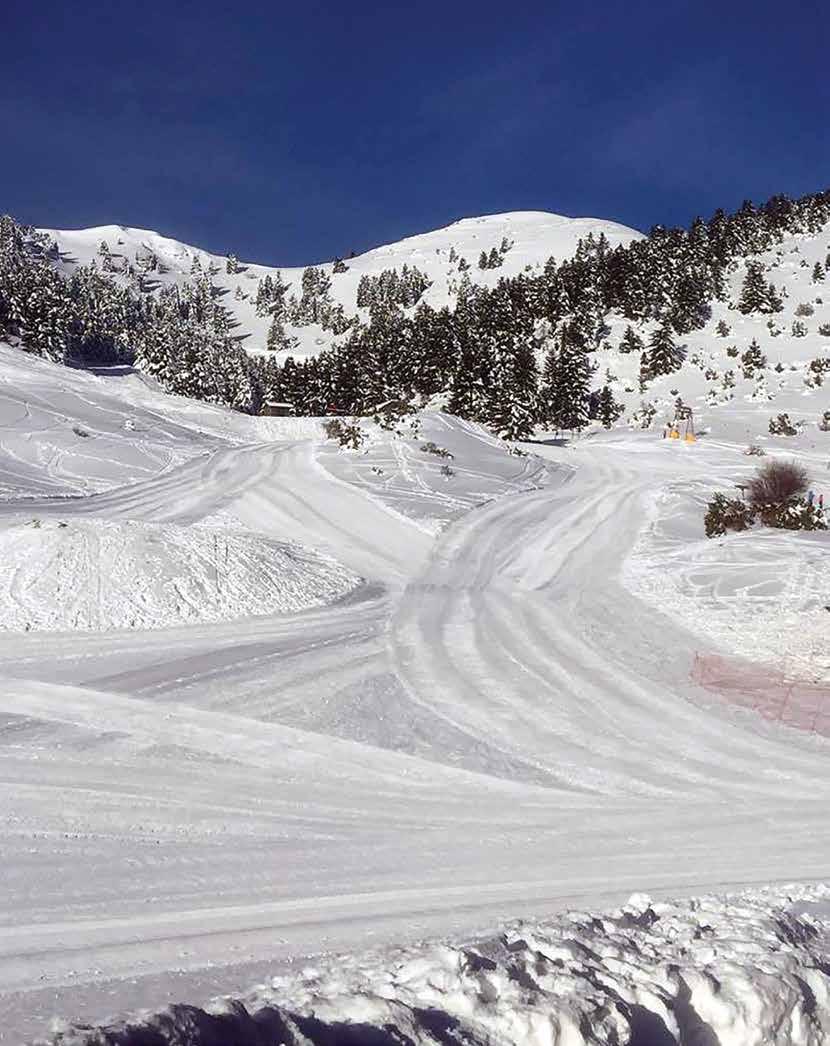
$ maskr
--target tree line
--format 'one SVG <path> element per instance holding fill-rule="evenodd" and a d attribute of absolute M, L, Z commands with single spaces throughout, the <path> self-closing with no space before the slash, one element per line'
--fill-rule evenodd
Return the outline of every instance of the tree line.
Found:
<path fill-rule="evenodd" d="M 726 298 L 726 275 L 738 261 L 770 248 L 788 234 L 818 232 L 830 218 L 830 190 L 796 199 L 776 195 L 759 207 L 748 201 L 730 215 L 719 209 L 709 220 L 696 218 L 687 229 L 655 227 L 642 239 L 612 248 L 604 235 L 582 239 L 573 257 L 558 263 L 551 257 L 540 272 L 501 279 L 494 288 L 481 288 L 462 273 L 454 307 L 436 309 L 419 300 L 428 283 L 416 268 L 394 278 L 383 274 L 363 283 L 361 297 L 369 310 L 368 320 L 348 315 L 330 299 L 330 279 L 321 268 L 304 270 L 300 297 L 288 296 L 279 275 L 263 279 L 256 294 L 257 313 L 272 317 L 267 347 L 291 352 L 293 342 L 284 325 L 318 323 L 336 334 L 335 344 L 315 358 L 302 361 L 247 354 L 233 333 L 235 322 L 210 274 L 198 268 L 181 284 L 161 286 L 145 263 L 134 270 L 126 283 L 114 280 L 110 263 L 83 265 L 67 276 L 56 269 L 57 247 L 48 237 L 7 217 L 0 218 L 0 336 L 55 362 L 130 362 L 157 379 L 166 390 L 258 414 L 267 399 L 290 402 L 296 414 L 367 414 L 390 398 L 409 402 L 447 392 L 450 412 L 484 423 L 508 438 L 522 438 L 540 423 L 563 429 L 580 429 L 593 417 L 610 426 L 621 411 L 608 386 L 595 387 L 593 353 L 609 338 L 608 315 L 613 312 L 635 324 L 655 322 L 648 343 L 629 324 L 617 348 L 639 354 L 641 390 L 655 377 L 678 369 L 684 360 L 683 336 L 708 322 L 711 301 Z M 749 261 L 738 308 L 745 312 L 781 310 L 780 298 L 757 261 Z"/>

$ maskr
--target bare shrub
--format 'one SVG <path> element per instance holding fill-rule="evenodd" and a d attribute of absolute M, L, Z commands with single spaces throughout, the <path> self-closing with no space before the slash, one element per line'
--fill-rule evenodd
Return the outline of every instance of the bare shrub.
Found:
<path fill-rule="evenodd" d="M 752 444 L 747 447 L 743 453 L 748 456 L 765 456 L 766 453 L 763 448 L 756 444 Z"/>
<path fill-rule="evenodd" d="M 806 470 L 796 462 L 771 461 L 761 466 L 747 486 L 748 500 L 753 509 L 759 510 L 763 507 L 773 505 L 781 505 L 803 495 L 808 488 L 809 480 Z"/>

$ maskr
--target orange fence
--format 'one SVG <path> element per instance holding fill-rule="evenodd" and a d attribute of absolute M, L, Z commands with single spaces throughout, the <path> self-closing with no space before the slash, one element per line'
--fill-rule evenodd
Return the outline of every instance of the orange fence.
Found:
<path fill-rule="evenodd" d="M 770 665 L 761 665 L 713 654 L 701 655 L 697 654 L 690 673 L 693 681 L 731 703 L 753 709 L 766 719 L 779 721 L 796 728 L 830 736 L 830 684 L 800 679 Z"/>

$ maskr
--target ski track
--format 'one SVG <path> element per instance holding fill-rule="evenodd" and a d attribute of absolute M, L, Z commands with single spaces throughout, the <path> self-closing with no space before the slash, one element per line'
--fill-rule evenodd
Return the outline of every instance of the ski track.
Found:
<path fill-rule="evenodd" d="M 826 873 L 830 844 L 826 742 L 711 702 L 688 678 L 701 639 L 624 588 L 620 570 L 639 533 L 649 499 L 679 477 L 700 478 L 724 448 L 707 448 L 698 461 L 639 453 L 643 441 L 621 438 L 584 444 L 578 452 L 540 447 L 556 469 L 542 487 L 538 459 L 518 464 L 505 493 L 461 515 L 457 495 L 437 538 L 388 506 L 379 490 L 331 476 L 329 454 L 311 441 L 214 447 L 157 475 L 108 492 L 26 501 L 27 513 L 194 524 L 227 510 L 249 530 L 331 553 L 369 581 L 342 602 L 304 612 L 135 633 L 0 635 L 0 824 L 5 902 L 0 918 L 0 1041 L 13 1042 L 41 1031 L 51 1014 L 95 1018 L 150 1001 L 143 987 L 176 970 L 178 994 L 199 1000 L 204 968 L 221 969 L 227 989 L 241 990 L 254 964 L 433 933 L 474 930 L 500 918 L 649 891 L 657 896 L 757 882 L 818 878 Z M 477 428 L 440 416 L 435 424 L 474 442 L 487 440 Z M 418 490 L 420 472 L 399 460 L 405 488 Z M 0 516 L 21 512 L 18 504 L 0 502 Z M 383 488 L 394 505 L 402 491 Z"/>

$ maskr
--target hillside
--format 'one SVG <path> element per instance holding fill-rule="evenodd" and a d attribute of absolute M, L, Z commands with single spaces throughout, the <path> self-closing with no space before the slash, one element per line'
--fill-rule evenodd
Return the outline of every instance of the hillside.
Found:
<path fill-rule="evenodd" d="M 369 311 L 356 305 L 360 277 L 377 277 L 386 270 L 418 269 L 430 283 L 420 300 L 434 308 L 455 304 L 464 259 L 469 263 L 468 276 L 475 285 L 492 288 L 500 278 L 526 273 L 537 274 L 552 255 L 560 261 L 573 255 L 581 238 L 604 235 L 612 246 L 628 243 L 642 234 L 614 222 L 588 218 L 569 218 L 544 212 L 517 212 L 462 219 L 444 228 L 406 238 L 343 261 L 345 271 L 337 272 L 333 260 L 314 264 L 331 282 L 330 299 L 348 315 L 368 321 Z M 203 273 L 215 269 L 211 277 L 227 310 L 233 315 L 233 333 L 250 353 L 266 353 L 270 317 L 256 314 L 257 284 L 266 277 L 282 279 L 289 295 L 301 296 L 303 268 L 279 268 L 240 260 L 237 271 L 228 273 L 227 256 L 218 256 L 151 231 L 111 225 L 75 231 L 48 229 L 40 230 L 56 242 L 59 253 L 58 269 L 66 275 L 93 261 L 102 266 L 101 244 L 106 242 L 113 260 L 113 278 L 126 285 L 130 278 L 119 269 L 130 264 L 140 268 L 153 256 L 159 265 L 147 274 L 160 286 L 185 283 L 194 276 L 194 261 Z M 296 360 L 316 355 L 331 345 L 336 335 L 315 322 L 302 325 L 285 323 L 286 334 L 298 342 L 289 350 Z M 477 265 L 481 252 L 497 251 L 504 242 L 511 244 L 496 268 L 482 269 Z M 282 363 L 289 351 L 283 348 L 274 357 Z"/>
<path fill-rule="evenodd" d="M 796 200 L 778 197 L 678 229 L 655 228 L 645 237 L 613 224 L 532 213 L 466 219 L 452 226 L 322 267 L 279 271 L 216 258 L 153 234 L 110 227 L 52 236 L 3 219 L 0 231 L 0 335 L 29 351 L 66 363 L 128 362 L 168 391 L 259 414 L 268 400 L 289 403 L 294 415 L 375 414 L 379 405 L 393 401 L 411 408 L 437 402 L 509 439 L 525 438 L 539 427 L 573 432 L 596 427 L 665 425 L 678 398 L 696 410 L 698 426 L 710 424 L 723 404 L 740 404 L 748 439 L 769 429 L 764 410 L 796 411 L 802 424 L 817 423 L 824 412 L 808 402 L 830 368 L 826 353 L 830 323 L 821 290 L 828 277 L 830 193 L 819 193 Z"/>

